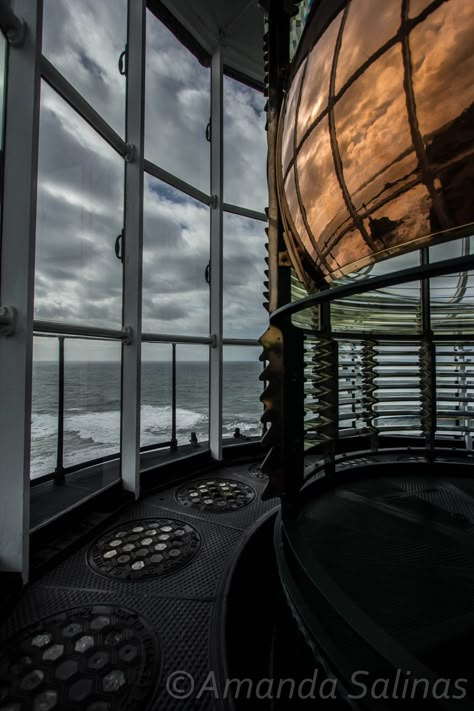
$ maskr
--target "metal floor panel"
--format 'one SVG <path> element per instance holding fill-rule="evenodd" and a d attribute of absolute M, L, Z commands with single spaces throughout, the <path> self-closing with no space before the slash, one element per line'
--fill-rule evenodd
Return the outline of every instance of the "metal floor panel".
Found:
<path fill-rule="evenodd" d="M 98 530 L 96 536 L 44 574 L 23 592 L 11 615 L 0 630 L 0 645 L 32 623 L 78 606 L 115 605 L 134 611 L 148 622 L 159 638 L 162 660 L 162 673 L 152 701 L 143 711 L 174 711 L 178 708 L 187 711 L 206 711 L 219 708 L 212 692 L 206 692 L 198 699 L 194 693 L 187 699 L 175 699 L 166 689 L 166 679 L 174 672 L 181 671 L 192 676 L 198 690 L 211 671 L 211 643 L 217 644 L 215 624 L 218 595 L 226 572 L 235 560 L 236 550 L 246 531 L 261 516 L 276 505 L 277 501 L 261 502 L 261 495 L 266 483 L 249 474 L 249 464 L 237 466 L 226 466 L 211 472 L 209 478 L 232 479 L 244 482 L 255 490 L 255 499 L 245 508 L 233 512 L 209 513 L 184 507 L 174 497 L 181 484 L 149 496 L 131 505 Z M 152 518 L 176 519 L 195 527 L 201 540 L 201 548 L 185 567 L 158 577 L 132 581 L 107 577 L 94 571 L 87 561 L 88 550 L 108 531 L 130 521 Z M 54 488 L 55 497 L 62 496 L 66 505 L 75 503 L 78 495 L 88 496 L 90 489 L 68 485 Z M 35 487 L 35 511 L 47 516 L 52 483 Z M 196 479 L 204 479 L 201 473 Z"/>
<path fill-rule="evenodd" d="M 231 512 L 219 513 L 207 512 L 181 505 L 176 497 L 176 492 L 179 487 L 154 494 L 147 498 L 147 502 L 167 509 L 175 514 L 185 513 L 189 516 L 204 521 L 211 522 L 235 528 L 243 531 L 250 527 L 253 523 L 279 503 L 278 498 L 267 501 L 262 501 L 261 496 L 266 487 L 266 480 L 258 480 L 248 472 L 249 464 L 236 467 L 226 467 L 209 474 L 209 480 L 219 479 L 240 480 L 255 490 L 256 495 L 253 501 L 246 507 Z M 206 477 L 200 476 L 199 480 L 206 480 Z"/>
<path fill-rule="evenodd" d="M 100 604 L 113 604 L 132 609 L 148 620 L 158 637 L 161 647 L 162 667 L 151 703 L 145 707 L 146 711 L 174 711 L 178 708 L 184 711 L 208 711 L 215 707 L 214 700 L 209 693 L 203 694 L 202 699 L 177 700 L 168 694 L 166 687 L 166 681 L 171 674 L 177 671 L 185 672 L 194 678 L 198 688 L 204 682 L 210 667 L 210 623 L 212 611 L 212 603 L 206 601 L 175 599 L 159 599 L 150 597 L 102 592 L 88 592 L 75 589 L 65 590 L 53 590 L 35 585 L 25 593 L 8 621 L 0 631 L 0 645 L 17 631 L 37 621 L 71 607 Z"/>
<path fill-rule="evenodd" d="M 206 599 L 212 598 L 216 594 L 221 574 L 231 553 L 241 536 L 241 532 L 213 523 L 202 521 L 198 523 L 195 519 L 180 513 L 179 518 L 195 527 L 201 536 L 201 550 L 189 566 L 170 575 L 134 582 L 110 579 L 94 572 L 87 563 L 87 554 L 92 544 L 88 543 L 52 570 L 41 577 L 38 582 L 44 586 L 106 591 L 143 596 Z M 169 518 L 169 511 L 140 501 L 116 519 L 111 528 L 130 520 L 156 517 Z"/>

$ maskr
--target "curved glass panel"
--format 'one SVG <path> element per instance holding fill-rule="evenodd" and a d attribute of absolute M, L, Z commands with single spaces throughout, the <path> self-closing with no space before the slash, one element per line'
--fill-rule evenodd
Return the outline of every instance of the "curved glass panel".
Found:
<path fill-rule="evenodd" d="M 307 63 L 305 78 L 298 114 L 297 134 L 299 143 L 309 128 L 327 107 L 329 91 L 330 78 L 333 62 L 333 56 L 342 17 L 342 12 L 338 17 L 334 20 L 319 42 L 321 46 L 321 51 L 310 53 Z M 285 120 L 290 123 L 291 115 Z"/>
<path fill-rule="evenodd" d="M 300 88 L 305 69 L 306 62 L 303 62 L 298 71 L 288 96 L 285 107 L 285 116 L 284 121 L 291 128 L 285 132 L 282 138 L 282 163 L 283 173 L 285 176 L 289 163 L 294 159 L 294 142 L 296 118 L 297 106 L 300 94 Z"/>
<path fill-rule="evenodd" d="M 403 20 L 401 0 L 389 0 L 375 13 L 369 0 L 353 0 L 343 21 L 341 47 L 335 40 L 336 17 L 307 55 L 304 78 L 297 72 L 289 89 L 289 102 L 283 118 L 282 152 L 277 167 L 284 172 L 296 159 L 300 206 L 299 210 L 308 220 L 300 234 L 294 200 L 294 184 L 283 172 L 280 182 L 286 192 L 280 201 L 289 239 L 301 244 L 314 267 L 306 285 L 310 288 L 311 280 L 332 279 L 398 253 L 429 244 L 434 236 L 447 238 L 474 222 L 474 208 L 470 193 L 472 174 L 474 88 L 470 79 L 474 70 L 473 32 L 474 17 L 469 6 L 461 0 L 435 5 L 417 3 Z M 328 66 L 336 66 L 336 83 L 328 82 Z M 294 118 L 294 105 L 301 86 L 301 102 Z M 296 124 L 299 140 L 293 142 Z"/>
<path fill-rule="evenodd" d="M 337 62 L 336 83 L 336 94 L 362 65 L 381 47 L 394 36 L 399 28 L 401 20 L 401 0 L 386 0 L 382 3 L 378 3 L 375 10 L 373 0 L 352 0 L 344 26 L 342 42 Z"/>
<path fill-rule="evenodd" d="M 42 51 L 45 56 L 108 123 L 123 137 L 125 132 L 125 102 L 126 78 L 119 73 L 118 61 L 121 54 L 125 49 L 127 38 L 127 0 L 82 0 L 78 3 L 67 0 L 44 0 L 43 37 Z"/>

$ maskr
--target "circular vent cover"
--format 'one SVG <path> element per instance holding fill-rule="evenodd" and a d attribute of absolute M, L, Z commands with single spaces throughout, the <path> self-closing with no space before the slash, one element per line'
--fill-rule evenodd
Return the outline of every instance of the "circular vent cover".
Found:
<path fill-rule="evenodd" d="M 255 497 L 255 491 L 245 483 L 238 481 L 223 479 L 212 479 L 194 482 L 179 489 L 176 495 L 177 499 L 182 505 L 208 512 L 228 512 L 240 509 L 251 503 Z"/>
<path fill-rule="evenodd" d="M 161 660 L 157 638 L 144 619 L 132 611 L 114 606 L 92 605 L 79 608 L 69 609 L 23 629 L 3 645 L 0 651 L 0 711 L 49 711 L 65 709 L 69 711 L 135 711 L 144 707 L 158 681 Z"/>
<path fill-rule="evenodd" d="M 115 579 L 132 581 L 146 579 L 175 572 L 189 563 L 200 549 L 201 539 L 196 529 L 185 522 L 174 519 L 156 518 L 158 519 L 143 519 L 126 522 L 102 535 L 90 548 L 88 556 L 89 564 L 95 572 Z"/>

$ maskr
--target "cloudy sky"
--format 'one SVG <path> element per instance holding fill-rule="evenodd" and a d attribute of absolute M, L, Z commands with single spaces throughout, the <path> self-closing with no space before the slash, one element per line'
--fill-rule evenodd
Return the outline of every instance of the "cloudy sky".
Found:
<path fill-rule="evenodd" d="M 73 109 L 43 81 L 41 99 L 35 300 L 35 318 L 117 328 L 121 325 L 122 264 L 114 256 L 114 243 L 123 226 L 124 162 Z M 203 277 L 209 258 L 209 208 L 146 174 L 144 208 L 143 327 L 146 332 L 201 335 L 209 334 L 209 288 Z M 210 112 L 210 70 L 202 66 L 151 13 L 147 12 L 146 112 L 145 157 L 205 192 L 210 192 L 209 145 L 204 136 Z M 62 0 L 45 0 L 43 53 L 123 138 L 125 134 L 125 78 L 118 73 L 117 60 L 126 43 L 126 0 L 81 0 L 80 4 Z M 266 204 L 266 140 L 263 96 L 241 84 L 225 78 L 225 201 L 264 212 Z M 262 222 L 227 214 L 224 220 L 225 337 L 257 338 L 265 329 L 266 313 L 262 306 L 265 232 Z M 106 359 L 117 350 L 107 345 L 94 344 L 73 349 L 76 358 Z M 44 360 L 55 358 L 55 343 L 37 338 L 34 357 Z M 245 358 L 245 352 L 233 351 L 230 357 Z M 193 355 L 202 357 L 202 348 Z M 191 360 L 193 349 L 186 349 Z"/>

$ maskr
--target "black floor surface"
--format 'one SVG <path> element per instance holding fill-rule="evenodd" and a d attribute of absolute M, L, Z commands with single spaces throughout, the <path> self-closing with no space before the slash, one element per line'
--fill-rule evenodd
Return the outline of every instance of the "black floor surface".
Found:
<path fill-rule="evenodd" d="M 176 498 L 177 487 L 150 495 L 129 507 L 106 526 L 108 530 L 130 520 L 161 518 L 179 519 L 195 528 L 201 537 L 201 549 L 189 564 L 173 573 L 155 578 L 128 582 L 99 575 L 88 565 L 87 556 L 91 541 L 43 575 L 24 591 L 8 619 L 0 629 L 0 648 L 4 648 L 7 640 L 29 625 L 70 608 L 98 605 L 117 605 L 134 611 L 147 620 L 158 637 L 162 658 L 162 668 L 151 703 L 142 707 L 152 711 L 199 710 L 220 708 L 211 689 L 198 696 L 198 690 L 211 672 L 216 659 L 225 653 L 215 648 L 221 632 L 220 608 L 217 603 L 229 567 L 235 562 L 237 550 L 247 531 L 263 515 L 276 506 L 277 501 L 261 502 L 261 495 L 266 483 L 249 472 L 249 463 L 214 470 L 209 477 L 242 481 L 255 490 L 256 496 L 247 507 L 227 513 L 208 513 L 182 506 Z M 194 679 L 195 691 L 186 698 L 175 698 L 166 687 L 171 674 L 181 671 L 184 679 L 177 679 L 178 690 L 187 683 L 189 675 Z M 48 707 L 31 699 L 31 706 L 2 705 L 2 691 L 0 683 L 0 711 L 23 711 L 27 708 L 36 711 L 48 711 Z M 90 704 L 92 711 L 108 707 Z M 111 704 L 109 708 L 129 708 Z M 65 706 L 55 705 L 56 709 L 66 710 Z M 85 701 L 82 708 L 90 711 Z"/>

